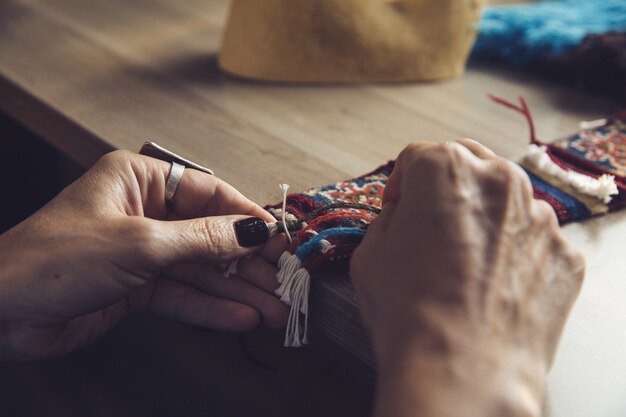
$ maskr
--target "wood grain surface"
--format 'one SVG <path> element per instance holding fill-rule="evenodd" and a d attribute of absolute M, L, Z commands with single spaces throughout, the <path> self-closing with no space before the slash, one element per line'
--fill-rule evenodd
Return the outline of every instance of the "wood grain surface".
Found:
<path fill-rule="evenodd" d="M 522 152 L 529 138 L 524 119 L 486 99 L 486 91 L 511 99 L 523 93 L 534 113 L 539 137 L 547 141 L 577 130 L 578 121 L 594 119 L 619 109 L 616 102 L 590 97 L 522 72 L 472 62 L 463 78 L 440 82 L 378 85 L 281 85 L 242 81 L 219 73 L 215 63 L 228 4 L 225 0 L 147 0 L 94 2 L 81 0 L 5 0 L 0 3 L 0 108 L 85 167 L 111 149 L 137 150 L 147 138 L 214 170 L 216 174 L 262 205 L 280 200 L 279 183 L 288 182 L 294 192 L 362 174 L 395 156 L 408 143 L 415 140 L 445 141 L 467 136 L 475 138 L 505 157 L 514 158 Z M 587 253 L 588 279 L 564 337 L 563 348 L 550 378 L 554 416 L 622 416 L 626 409 L 626 397 L 617 394 L 626 390 L 626 362 L 620 359 L 626 344 L 626 280 L 619 280 L 626 266 L 619 249 L 626 227 L 622 213 L 564 228 L 565 234 Z M 313 280 L 313 321 L 323 333 L 362 360 L 372 364 L 372 355 L 359 316 L 353 291 L 345 274 L 326 274 Z M 584 395 L 593 392 L 591 401 Z"/>

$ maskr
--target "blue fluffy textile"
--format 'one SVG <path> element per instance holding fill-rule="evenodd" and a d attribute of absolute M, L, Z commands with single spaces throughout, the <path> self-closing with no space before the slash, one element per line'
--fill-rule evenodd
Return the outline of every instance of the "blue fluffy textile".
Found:
<path fill-rule="evenodd" d="M 517 64 L 526 64 L 538 58 L 553 57 L 567 52 L 580 44 L 586 35 L 626 30 L 626 0 L 540 0 L 530 4 L 488 7 L 484 9 L 479 26 L 479 35 L 473 50 L 473 56 L 499 59 Z"/>

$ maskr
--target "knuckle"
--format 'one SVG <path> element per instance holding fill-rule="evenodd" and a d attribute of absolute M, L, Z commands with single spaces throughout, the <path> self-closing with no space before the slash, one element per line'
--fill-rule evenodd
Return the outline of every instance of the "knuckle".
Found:
<path fill-rule="evenodd" d="M 450 164 L 456 159 L 458 150 L 453 149 L 453 147 L 441 144 L 437 144 L 421 152 L 413 161 L 414 165 L 420 169 L 428 171 L 432 173 L 436 173 L 447 169 Z"/>
<path fill-rule="evenodd" d="M 586 268 L 586 261 L 582 253 L 576 248 L 568 242 L 564 242 L 565 249 L 564 250 L 566 253 L 566 260 L 568 265 L 568 269 L 572 272 L 573 279 L 578 283 L 582 283 L 584 276 Z"/>
<path fill-rule="evenodd" d="M 516 164 L 502 158 L 498 157 L 492 160 L 487 162 L 488 166 L 487 173 L 492 179 L 492 181 L 500 183 L 503 190 L 510 194 L 514 193 L 519 195 L 528 202 L 533 200 L 533 191 L 532 186 L 528 177 L 521 167 Z"/>
<path fill-rule="evenodd" d="M 532 216 L 541 226 L 546 227 L 548 231 L 560 233 L 558 225 L 558 221 L 555 213 L 553 208 L 546 201 L 534 199 L 532 202 Z"/>
<path fill-rule="evenodd" d="M 482 172 L 486 183 L 489 190 L 495 189 L 499 195 L 504 196 L 510 193 L 514 183 L 513 173 L 512 173 L 511 168 L 507 162 L 499 158 L 495 158 L 484 162 L 486 164 L 485 168 Z"/>
<path fill-rule="evenodd" d="M 405 147 L 401 152 L 397 160 L 404 165 L 410 166 L 417 162 L 421 160 L 432 151 L 433 148 L 437 147 L 442 145 L 430 142 L 413 142 Z"/>
<path fill-rule="evenodd" d="M 226 208 L 236 199 L 237 195 L 236 190 L 223 180 L 218 178 L 214 178 L 214 189 L 211 198 L 207 200 L 207 204 L 205 207 L 205 213 L 214 212 L 224 212 L 224 208 Z"/>
<path fill-rule="evenodd" d="M 463 173 L 473 169 L 475 161 L 473 161 L 471 152 L 459 143 L 446 143 L 418 142 L 407 146 L 398 159 L 402 166 L 402 171 L 408 173 L 407 177 L 414 178 L 430 178 L 431 180 L 461 177 Z"/>
<path fill-rule="evenodd" d="M 586 269 L 586 261 L 582 253 L 578 252 L 574 255 L 573 255 L 571 260 L 573 269 L 577 273 L 577 277 L 580 282 L 582 282 Z"/>
<path fill-rule="evenodd" d="M 120 163 L 128 161 L 132 157 L 133 153 L 125 150 L 116 150 L 102 156 L 98 162 L 98 165 L 109 166 L 115 166 L 120 164 Z"/>
<path fill-rule="evenodd" d="M 405 159 L 413 157 L 420 154 L 424 147 L 424 142 L 414 142 L 409 144 L 402 150 L 400 154 L 399 159 L 405 160 Z"/>
<path fill-rule="evenodd" d="M 512 184 L 515 180 L 518 173 L 509 162 L 501 158 L 495 158 L 487 162 L 489 166 L 488 175 L 494 178 L 498 179 L 504 183 Z"/>

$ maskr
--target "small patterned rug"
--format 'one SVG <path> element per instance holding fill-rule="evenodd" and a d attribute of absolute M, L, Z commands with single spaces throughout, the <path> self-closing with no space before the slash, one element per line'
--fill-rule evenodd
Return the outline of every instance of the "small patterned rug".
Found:
<path fill-rule="evenodd" d="M 311 276 L 322 267 L 330 265 L 346 265 L 351 255 L 360 242 L 368 226 L 380 212 L 384 187 L 394 167 L 394 160 L 362 176 L 338 183 L 287 195 L 285 207 L 285 225 L 290 232 L 291 242 L 288 250 L 280 257 L 278 278 L 280 286 L 276 292 L 291 309 L 284 346 L 300 346 L 307 343 L 307 319 L 309 311 L 309 292 Z M 536 198 L 544 200 L 553 207 L 561 224 L 582 220 L 626 207 L 626 111 L 599 121 L 583 124 L 579 132 L 546 145 L 535 138 L 531 116 L 525 103 L 520 97 L 521 107 L 494 97 L 498 102 L 514 109 L 527 116 L 531 130 L 531 143 L 520 164 L 529 175 Z M 283 218 L 283 202 L 266 207 L 278 220 Z"/>

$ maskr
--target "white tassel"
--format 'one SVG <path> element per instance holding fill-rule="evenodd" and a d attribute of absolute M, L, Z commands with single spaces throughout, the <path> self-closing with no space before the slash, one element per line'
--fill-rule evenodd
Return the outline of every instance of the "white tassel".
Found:
<path fill-rule="evenodd" d="M 287 324 L 285 335 L 284 346 L 287 347 L 300 347 L 298 330 L 299 328 L 299 313 L 297 309 L 291 308 Z"/>
<path fill-rule="evenodd" d="M 300 347 L 304 344 L 308 344 L 308 298 L 310 287 L 310 274 L 305 270 L 300 268 L 294 282 L 290 296 L 292 302 L 286 330 L 284 347 Z M 304 314 L 304 327 L 302 327 L 300 320 L 300 314 Z"/>
<path fill-rule="evenodd" d="M 292 305 L 293 301 L 293 298 L 297 288 L 297 283 L 303 279 L 304 279 L 310 274 L 304 268 L 300 268 L 288 279 L 286 279 L 283 289 L 282 294 L 276 294 L 280 296 L 280 300 L 284 302 L 287 305 Z"/>
<path fill-rule="evenodd" d="M 282 219 L 283 214 L 283 210 L 279 208 L 277 209 L 269 209 L 270 214 L 271 214 L 277 219 Z M 285 217 L 286 221 L 290 222 L 291 221 L 296 221 L 299 219 L 294 215 L 292 214 L 287 212 L 286 214 L 285 212 Z"/>
<path fill-rule="evenodd" d="M 277 275 L 277 280 L 281 285 L 275 290 L 275 294 L 287 305 L 291 305 L 292 301 L 292 294 L 295 283 L 303 274 L 309 274 L 305 269 L 301 268 L 301 262 L 296 255 L 292 255 L 285 251 L 279 260 L 279 271 Z"/>
<path fill-rule="evenodd" d="M 301 261 L 294 255 L 288 252 L 284 252 L 281 256 L 278 263 L 279 269 L 277 276 L 277 281 L 281 284 L 275 292 L 285 304 L 291 306 L 290 312 L 287 325 L 284 345 L 287 347 L 298 347 L 308 343 L 308 321 L 310 282 L 310 275 L 308 271 L 301 267 Z M 300 323 L 300 314 L 304 314 L 304 328 Z"/>
<path fill-rule="evenodd" d="M 600 200 L 605 204 L 611 202 L 612 196 L 618 194 L 618 189 L 615 183 L 615 176 L 604 174 L 597 179 L 571 170 L 566 170 L 561 167 L 551 160 L 544 146 L 539 146 L 532 144 L 528 146 L 526 155 L 522 158 L 522 163 L 529 167 L 549 176 L 557 179 L 573 188 L 580 193 L 594 197 Z"/>
<path fill-rule="evenodd" d="M 302 302 L 301 306 L 300 311 L 304 316 L 304 331 L 302 341 L 303 344 L 308 344 L 308 323 L 309 305 L 310 283 L 310 275 L 308 275 L 305 280 L 304 284 L 304 293 L 302 297 Z"/>
<path fill-rule="evenodd" d="M 285 250 L 279 259 L 278 265 L 279 271 L 277 274 L 277 280 L 280 285 L 285 281 L 285 277 L 291 277 L 301 266 L 301 262 L 295 254 L 292 254 Z"/>
<path fill-rule="evenodd" d="M 230 278 L 231 275 L 235 275 L 237 272 L 238 263 L 239 259 L 237 259 L 228 264 L 223 264 L 222 266 L 226 268 L 226 269 L 222 275 L 226 278 Z"/>

